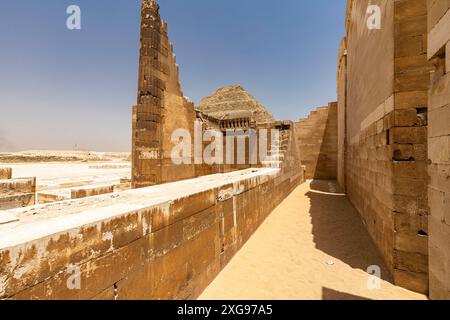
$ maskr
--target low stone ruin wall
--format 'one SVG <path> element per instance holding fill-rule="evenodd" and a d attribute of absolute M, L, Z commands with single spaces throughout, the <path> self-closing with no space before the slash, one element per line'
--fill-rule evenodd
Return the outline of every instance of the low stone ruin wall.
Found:
<path fill-rule="evenodd" d="M 35 204 L 36 184 L 36 178 L 19 178 L 21 179 L 16 179 L 0 180 L 0 210 L 6 210 L 14 208 L 31 206 Z"/>
<path fill-rule="evenodd" d="M 12 177 L 12 169 L 10 168 L 0 168 L 0 180 L 7 179 L 11 179 Z"/>
<path fill-rule="evenodd" d="M 78 199 L 83 198 L 100 195 L 104 194 L 113 193 L 114 191 L 114 185 L 110 185 L 108 186 L 95 186 L 82 188 L 72 189 L 71 192 L 71 199 Z"/>
<path fill-rule="evenodd" d="M 14 215 L 20 220 L 0 226 L 0 299 L 195 299 L 218 274 L 276 206 L 298 185 L 303 181 L 303 169 L 286 170 L 271 168 L 261 168 L 208 176 L 173 183 L 126 191 L 112 195 L 105 195 L 8 211 L 8 215 Z"/>

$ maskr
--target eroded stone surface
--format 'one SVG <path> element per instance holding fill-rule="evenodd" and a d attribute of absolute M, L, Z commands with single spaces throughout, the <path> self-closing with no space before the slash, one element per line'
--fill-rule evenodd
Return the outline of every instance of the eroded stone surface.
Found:
<path fill-rule="evenodd" d="M 151 299 L 155 298 L 180 299 L 195 298 L 217 274 L 279 202 L 301 181 L 301 176 L 284 175 L 277 169 L 251 169 L 222 175 L 210 176 L 152 187 L 127 191 L 113 195 L 107 195 L 10 211 L 21 220 L 0 226 L 0 277 L 2 281 L 0 298 L 78 299 L 97 298 L 115 284 L 118 289 L 118 298 Z M 79 266 L 82 279 L 82 290 L 67 290 L 68 266 Z"/>
<path fill-rule="evenodd" d="M 199 103 L 198 108 L 201 111 L 218 119 L 226 118 L 227 116 L 234 115 L 238 112 L 251 112 L 254 120 L 261 123 L 272 122 L 275 120 L 269 111 L 257 101 L 255 97 L 248 93 L 245 89 L 240 86 L 229 86 L 218 89 L 215 93 L 210 96 L 206 97 Z"/>
<path fill-rule="evenodd" d="M 428 139 L 428 157 L 429 161 L 428 172 L 430 178 L 428 188 L 428 203 L 430 208 L 429 227 L 430 240 L 429 245 L 429 266 L 430 298 L 435 299 L 450 299 L 450 177 L 450 71 L 450 12 L 450 0 L 428 0 L 428 38 L 429 48 L 428 57 L 432 58 L 435 69 L 429 94 Z M 441 52 L 437 57 L 436 52 Z"/>

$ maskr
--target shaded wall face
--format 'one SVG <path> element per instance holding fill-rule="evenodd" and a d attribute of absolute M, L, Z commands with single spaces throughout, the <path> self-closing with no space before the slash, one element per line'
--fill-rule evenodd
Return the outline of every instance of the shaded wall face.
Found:
<path fill-rule="evenodd" d="M 303 119 L 295 124 L 296 140 L 301 162 L 306 168 L 306 179 L 336 179 L 337 173 L 337 103 L 332 103 L 327 107 L 319 108 L 309 114 L 308 119 Z"/>
<path fill-rule="evenodd" d="M 346 38 L 344 38 L 340 45 L 338 61 L 337 91 L 338 102 L 337 103 L 337 125 L 338 129 L 337 140 L 337 178 L 340 189 L 345 190 L 345 155 L 347 135 L 346 116 L 347 92 L 347 58 L 346 54 L 347 50 L 346 45 Z"/>
<path fill-rule="evenodd" d="M 430 298 L 435 299 L 450 299 L 450 181 L 449 177 L 450 167 L 450 44 L 450 0 L 428 0 L 428 8 L 429 56 L 435 64 L 435 71 L 432 77 L 429 98 L 429 106 L 428 155 L 430 160 L 429 171 L 430 181 L 429 185 L 430 227 L 429 259 L 430 275 Z"/>
<path fill-rule="evenodd" d="M 426 0 L 372 1 L 354 1 L 348 16 L 347 92 L 346 109 L 347 145 L 345 164 L 346 187 L 349 198 L 360 214 L 394 277 L 396 284 L 424 293 L 428 290 L 427 244 L 428 240 L 426 181 L 426 124 L 428 78 L 429 68 L 426 58 Z M 366 9 L 370 3 L 381 7 L 381 30 L 368 30 Z"/>

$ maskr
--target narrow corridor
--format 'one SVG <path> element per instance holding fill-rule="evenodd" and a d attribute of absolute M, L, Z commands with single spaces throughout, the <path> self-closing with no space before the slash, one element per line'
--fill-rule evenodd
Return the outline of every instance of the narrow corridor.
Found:
<path fill-rule="evenodd" d="M 338 188 L 334 182 L 322 181 L 308 181 L 299 187 L 279 205 L 248 242 L 237 254 L 230 263 L 199 298 L 204 299 L 325 299 L 425 299 L 426 297 L 393 285 L 382 260 L 355 210 L 344 195 L 337 193 Z M 369 289 L 374 283 L 370 281 L 367 269 L 371 266 L 380 266 L 382 279 L 380 289 Z"/>

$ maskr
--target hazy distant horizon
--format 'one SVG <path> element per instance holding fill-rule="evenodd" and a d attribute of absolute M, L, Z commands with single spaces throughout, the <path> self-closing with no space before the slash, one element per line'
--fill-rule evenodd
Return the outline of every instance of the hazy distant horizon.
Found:
<path fill-rule="evenodd" d="M 4 27 L 0 29 L 1 52 L 0 59 L 0 152 L 13 152 L 31 150 L 66 150 L 83 149 L 102 152 L 129 152 L 131 148 L 131 109 L 136 100 L 139 45 L 140 1 L 74 0 L 48 0 L 44 2 L 22 0 L 3 3 L 0 15 Z M 170 35 L 180 68 L 180 81 L 185 95 L 196 103 L 222 86 L 241 85 L 267 108 L 278 119 L 297 120 L 316 108 L 336 99 L 337 48 L 345 30 L 345 1 L 318 0 L 314 1 L 283 0 L 276 3 L 267 0 L 225 1 L 191 0 L 160 0 L 162 18 L 168 22 Z M 66 26 L 66 8 L 73 3 L 81 7 L 82 14 L 82 30 L 69 31 Z"/>

